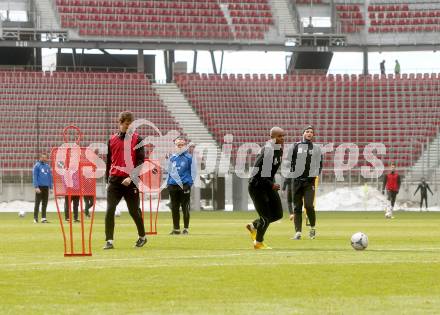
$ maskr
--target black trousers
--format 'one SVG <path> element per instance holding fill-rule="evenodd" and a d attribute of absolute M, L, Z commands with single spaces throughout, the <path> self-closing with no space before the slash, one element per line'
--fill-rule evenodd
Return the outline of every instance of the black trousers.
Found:
<path fill-rule="evenodd" d="M 84 211 L 85 215 L 89 216 L 90 214 L 89 209 L 91 209 L 93 205 L 94 201 L 94 196 L 84 196 Z"/>
<path fill-rule="evenodd" d="M 395 207 L 394 206 L 398 192 L 392 191 L 387 191 L 388 197 L 389 202 L 390 200 L 391 206 L 391 207 Z"/>
<path fill-rule="evenodd" d="M 71 201 L 72 203 L 74 220 L 78 220 L 79 199 L 79 196 L 71 196 Z M 65 196 L 64 208 L 65 218 L 67 220 L 69 219 L 70 215 L 68 205 L 68 196 Z"/>
<path fill-rule="evenodd" d="M 428 204 L 427 193 L 426 195 L 422 194 L 421 193 L 420 208 L 421 210 L 423 203 L 423 201 L 425 201 L 425 205 L 426 209 L 428 208 Z"/>
<path fill-rule="evenodd" d="M 168 185 L 168 189 L 170 197 L 171 204 L 171 208 L 173 223 L 173 228 L 176 230 L 180 230 L 180 208 L 182 209 L 183 217 L 184 228 L 187 229 L 189 228 L 190 216 L 190 194 L 191 188 L 189 185 L 185 185 L 181 188 L 180 186 L 176 185 Z"/>
<path fill-rule="evenodd" d="M 249 193 L 252 200 L 255 206 L 255 208 L 260 218 L 256 219 L 253 223 L 254 226 L 257 230 L 256 240 L 259 242 L 263 242 L 266 231 L 270 224 L 271 223 L 277 221 L 283 217 L 283 213 L 281 201 L 278 192 L 274 190 L 256 186 L 251 183 L 248 188 Z"/>
<path fill-rule="evenodd" d="M 294 223 L 296 232 L 302 232 L 302 217 L 303 203 L 306 210 L 307 216 L 309 220 L 311 228 L 314 227 L 316 223 L 316 216 L 314 207 L 315 191 L 315 181 L 313 177 L 309 179 L 301 180 L 294 180 L 293 185 L 293 191 L 294 213 Z"/>
<path fill-rule="evenodd" d="M 289 214 L 293 214 L 294 213 L 293 208 L 293 195 L 292 186 L 294 186 L 290 183 L 289 185 L 288 183 L 286 188 L 287 194 L 287 201 Z"/>
<path fill-rule="evenodd" d="M 105 228 L 106 240 L 113 240 L 114 234 L 115 218 L 115 214 L 116 208 L 121 199 L 124 198 L 130 215 L 135 223 L 137 228 L 138 234 L 141 237 L 145 236 L 145 229 L 140 208 L 140 202 L 139 191 L 133 182 L 129 186 L 125 186 L 120 183 L 114 182 L 110 182 L 107 191 L 107 207 L 105 219 Z"/>
<path fill-rule="evenodd" d="M 41 189 L 40 190 L 40 193 L 35 193 L 34 215 L 34 219 L 38 221 L 39 210 L 40 206 L 40 202 L 42 205 L 41 209 L 42 217 L 42 218 L 46 218 L 46 213 L 48 201 L 48 198 L 49 188 L 45 186 L 41 186 L 37 188 Z"/>

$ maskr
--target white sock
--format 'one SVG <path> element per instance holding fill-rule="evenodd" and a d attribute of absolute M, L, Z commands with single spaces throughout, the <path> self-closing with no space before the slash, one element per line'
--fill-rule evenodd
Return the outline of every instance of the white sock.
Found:
<path fill-rule="evenodd" d="M 139 237 L 140 239 L 145 240 L 146 236 L 142 236 L 144 237 Z"/>
<path fill-rule="evenodd" d="M 107 240 L 108 243 L 113 244 L 113 240 Z"/>

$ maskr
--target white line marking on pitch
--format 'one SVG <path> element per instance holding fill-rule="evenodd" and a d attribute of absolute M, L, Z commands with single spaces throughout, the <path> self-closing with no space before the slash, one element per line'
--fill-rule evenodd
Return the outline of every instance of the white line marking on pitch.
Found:
<path fill-rule="evenodd" d="M 38 265 L 58 265 L 74 263 L 75 264 L 94 262 L 107 262 L 130 261 L 148 261 L 148 257 L 142 257 L 120 258 L 107 258 L 103 257 L 102 259 L 89 259 L 85 258 L 85 260 L 68 260 L 71 258 L 64 258 L 67 259 L 63 261 L 49 262 L 41 262 L 19 263 L 1 264 L 0 266 L 3 267 L 29 266 Z M 201 258 L 220 258 L 238 256 L 243 256 L 239 253 L 234 254 L 210 255 L 199 255 L 183 256 L 157 257 L 157 259 L 168 260 L 188 259 Z"/>
<path fill-rule="evenodd" d="M 151 261 L 164 260 L 201 259 L 237 257 L 254 257 L 263 256 L 267 257 L 272 256 L 287 255 L 291 257 L 304 254 L 303 250 L 297 249 L 299 250 L 287 251 L 265 251 L 265 252 L 249 250 L 249 252 L 243 253 L 220 254 L 214 255 L 192 255 L 184 256 L 156 257 L 151 258 L 147 257 L 113 258 L 104 257 L 100 259 L 70 260 L 72 258 L 66 258 L 62 261 L 48 262 L 10 263 L 0 264 L 0 268 L 27 266 L 66 265 L 106 262 L 137 261 L 143 261 L 147 263 Z M 234 262 L 237 266 L 242 265 L 281 265 L 285 264 L 302 265 L 307 265 L 322 264 L 322 261 L 302 262 L 290 262 L 286 263 L 282 262 L 257 262 L 253 261 L 252 263 Z M 370 252 L 393 251 L 397 252 L 402 251 L 424 251 L 428 253 L 440 250 L 440 248 L 425 248 L 417 249 L 413 248 L 403 249 L 392 249 L 381 248 L 369 250 Z M 356 260 L 350 261 L 346 261 L 339 262 L 326 262 L 326 264 L 333 265 L 362 264 L 371 264 L 384 263 L 384 261 L 360 261 Z M 409 260 L 398 260 L 389 261 L 395 263 L 440 263 L 440 260 L 427 261 Z M 221 266 L 232 265 L 234 264 L 220 263 L 203 263 L 195 265 L 200 267 L 211 266 Z M 165 267 L 171 266 L 165 262 L 164 264 L 148 264 L 142 267 L 152 268 Z M 335 250 L 328 250 L 329 253 Z M 183 265 L 175 265 L 179 266 Z"/>

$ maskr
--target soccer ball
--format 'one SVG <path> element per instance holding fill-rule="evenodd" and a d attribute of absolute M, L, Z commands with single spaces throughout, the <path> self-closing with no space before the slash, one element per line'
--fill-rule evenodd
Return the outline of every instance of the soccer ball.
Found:
<path fill-rule="evenodd" d="M 367 248 L 368 246 L 368 239 L 367 235 L 361 232 L 356 232 L 358 233 L 353 234 L 351 238 L 351 246 L 356 250 L 363 250 Z"/>
<path fill-rule="evenodd" d="M 19 211 L 18 216 L 20 217 L 24 217 L 26 213 L 25 211 Z"/>
<path fill-rule="evenodd" d="M 120 217 L 121 215 L 121 214 L 120 210 L 116 210 L 115 213 L 115 217 Z"/>

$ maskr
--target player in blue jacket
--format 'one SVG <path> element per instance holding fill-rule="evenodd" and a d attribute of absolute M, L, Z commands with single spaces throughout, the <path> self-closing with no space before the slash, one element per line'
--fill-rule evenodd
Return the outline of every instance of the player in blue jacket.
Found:
<path fill-rule="evenodd" d="M 53 185 L 52 171 L 48 163 L 48 159 L 46 154 L 41 154 L 39 160 L 35 164 L 33 168 L 33 185 L 35 189 L 36 194 L 35 194 L 34 217 L 34 223 L 38 223 L 39 207 L 42 202 L 42 207 L 41 211 L 42 215 L 41 220 L 42 223 L 48 223 L 46 216 L 46 211 L 48 200 L 49 190 L 52 189 Z"/>
<path fill-rule="evenodd" d="M 181 234 L 188 234 L 189 223 L 190 219 L 190 193 L 196 174 L 197 165 L 193 157 L 188 151 L 186 145 L 186 140 L 180 137 L 175 140 L 176 152 L 170 157 L 168 167 L 167 187 L 170 195 L 172 216 L 173 220 L 173 229 L 170 234 L 175 235 L 180 234 L 180 206 L 182 209 L 183 214 L 184 228 Z"/>

